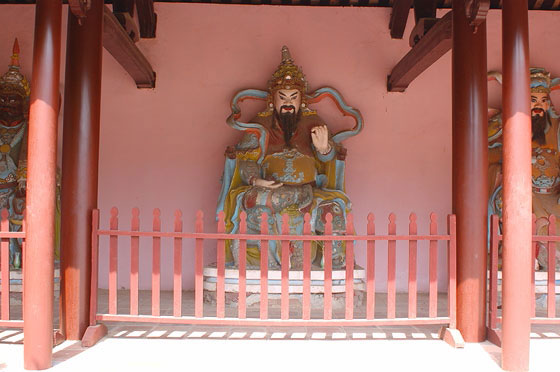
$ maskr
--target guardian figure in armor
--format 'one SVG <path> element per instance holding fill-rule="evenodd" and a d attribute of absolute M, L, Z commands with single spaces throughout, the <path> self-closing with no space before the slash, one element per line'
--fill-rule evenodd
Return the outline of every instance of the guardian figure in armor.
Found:
<path fill-rule="evenodd" d="M 559 141 L 559 120 L 550 100 L 550 92 L 558 86 L 558 79 L 552 80 L 549 72 L 542 68 L 530 68 L 531 84 L 531 120 L 532 140 L 531 144 L 532 152 L 532 210 L 537 218 L 537 235 L 547 235 L 549 214 L 555 215 L 557 219 L 557 231 L 560 231 L 560 164 Z M 489 147 L 490 205 L 490 212 L 501 215 L 502 196 L 501 191 L 502 137 L 502 126 L 501 113 L 497 110 L 489 121 Z M 547 269 L 547 250 L 545 244 L 539 243 L 537 255 L 538 265 L 543 269 Z M 556 269 L 560 269 L 559 251 L 557 254 Z"/>
<path fill-rule="evenodd" d="M 25 207 L 25 199 L 27 164 L 27 138 L 29 101 L 30 89 L 28 81 L 20 72 L 19 59 L 19 46 L 16 38 L 8 71 L 0 77 L 0 208 L 9 210 L 10 231 L 20 231 Z M 21 241 L 17 239 L 10 239 L 10 265 L 15 268 L 20 268 L 22 260 L 21 253 Z"/>
<path fill-rule="evenodd" d="M 267 212 L 269 234 L 281 234 L 282 215 L 288 214 L 290 234 L 303 234 L 304 214 L 310 213 L 312 234 L 324 234 L 326 214 L 330 213 L 333 217 L 333 234 L 346 234 L 346 216 L 350 209 L 350 201 L 344 190 L 344 163 L 346 151 L 341 145 L 340 141 L 358 133 L 363 125 L 358 111 L 346 106 L 339 94 L 333 88 L 323 88 L 325 93 L 337 99 L 340 107 L 345 107 L 356 120 L 357 124 L 354 129 L 333 135 L 326 124 L 315 111 L 308 107 L 309 101 L 318 95 L 319 90 L 313 95 L 307 95 L 307 82 L 301 68 L 295 64 L 287 47 L 282 47 L 282 62 L 269 80 L 267 91 L 245 90 L 234 96 L 233 112 L 227 121 L 229 125 L 245 132 L 240 142 L 226 150 L 226 164 L 218 210 L 225 212 L 226 230 L 231 233 L 239 233 L 239 216 L 242 210 L 246 212 L 248 233 L 256 234 L 260 232 L 261 214 Z M 249 97 L 263 99 L 267 101 L 267 108 L 248 123 L 239 122 L 240 112 L 237 107 L 237 101 Z M 293 268 L 301 268 L 303 260 L 303 243 L 299 241 L 290 244 L 290 263 Z M 247 261 L 250 266 L 258 266 L 260 261 L 260 242 L 256 240 L 247 243 Z M 278 267 L 281 261 L 280 242 L 269 241 L 269 267 Z M 334 267 L 345 266 L 344 243 L 335 241 L 332 254 Z M 238 262 L 238 242 L 231 242 L 227 247 L 228 262 L 236 266 Z M 312 260 L 318 267 L 322 265 L 322 244 L 313 242 L 312 247 Z"/>

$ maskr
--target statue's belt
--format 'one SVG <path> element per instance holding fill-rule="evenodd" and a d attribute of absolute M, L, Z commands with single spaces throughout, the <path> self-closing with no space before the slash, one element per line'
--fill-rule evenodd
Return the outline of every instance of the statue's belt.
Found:
<path fill-rule="evenodd" d="M 533 186 L 532 189 L 533 192 L 537 194 L 552 194 L 557 193 L 560 189 L 560 184 L 559 184 L 552 187 L 548 188 L 537 187 Z"/>

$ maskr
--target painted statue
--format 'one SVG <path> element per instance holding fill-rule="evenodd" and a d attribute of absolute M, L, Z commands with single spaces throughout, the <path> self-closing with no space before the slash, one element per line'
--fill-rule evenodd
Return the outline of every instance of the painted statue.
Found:
<path fill-rule="evenodd" d="M 312 234 L 324 234 L 326 214 L 330 213 L 333 217 L 333 234 L 346 234 L 346 215 L 350 212 L 351 204 L 344 187 L 344 173 L 346 150 L 340 145 L 341 141 L 359 133 L 362 128 L 362 119 L 358 111 L 346 105 L 338 92 L 331 88 L 323 88 L 307 95 L 307 82 L 301 68 L 295 64 L 287 47 L 282 47 L 282 62 L 269 80 L 267 91 L 250 89 L 239 92 L 234 98 L 232 105 L 233 112 L 226 122 L 231 126 L 245 133 L 238 144 L 227 148 L 222 190 L 218 206 L 218 212 L 224 210 L 227 233 L 239 233 L 239 216 L 242 210 L 247 213 L 247 233 L 259 234 L 262 213 L 268 213 L 269 234 L 281 234 L 282 215 L 289 215 L 289 234 L 303 234 L 304 214 L 310 213 Z M 333 135 L 324 121 L 308 105 L 325 96 L 334 99 L 345 114 L 354 117 L 356 124 L 354 128 Z M 266 100 L 268 107 L 249 123 L 239 122 L 240 112 L 237 102 L 247 98 Z M 290 242 L 290 263 L 292 268 L 301 268 L 303 258 L 303 242 Z M 247 243 L 247 264 L 256 268 L 260 261 L 260 242 L 255 240 Z M 271 268 L 279 267 L 281 260 L 280 242 L 270 241 L 269 246 L 268 263 Z M 334 267 L 343 267 L 345 263 L 344 243 L 334 242 L 332 254 Z M 239 251 L 238 242 L 234 241 L 227 245 L 227 257 L 230 265 L 237 265 Z M 322 244 L 315 241 L 312 245 L 312 261 L 318 266 L 322 265 Z"/>
<path fill-rule="evenodd" d="M 19 46 L 16 38 L 8 71 L 0 77 L 0 208 L 9 210 L 10 231 L 20 231 L 25 207 L 25 199 L 27 164 L 27 138 L 29 101 L 30 89 L 28 81 L 20 72 L 19 59 Z M 21 241 L 17 239 L 10 239 L 10 265 L 15 268 L 20 268 L 22 260 L 21 253 Z"/>
<path fill-rule="evenodd" d="M 560 232 L 560 164 L 559 141 L 559 118 L 554 109 L 550 99 L 550 92 L 560 84 L 559 79 L 551 79 L 549 72 L 542 68 L 530 68 L 531 90 L 532 168 L 532 210 L 537 218 L 537 235 L 547 235 L 548 223 L 548 216 L 552 214 L 557 217 L 557 232 Z M 502 127 L 501 112 L 492 109 L 489 121 L 489 179 L 490 197 L 489 212 L 501 215 L 502 206 L 501 183 L 502 139 Z M 546 248 L 544 244 L 538 243 L 537 259 L 539 267 L 546 270 L 548 265 Z M 560 250 L 556 257 L 556 270 L 560 269 Z"/>

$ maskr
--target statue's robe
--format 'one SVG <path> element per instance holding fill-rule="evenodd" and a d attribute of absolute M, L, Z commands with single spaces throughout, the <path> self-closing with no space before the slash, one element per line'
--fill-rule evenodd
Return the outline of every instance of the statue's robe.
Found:
<path fill-rule="evenodd" d="M 20 181 L 26 181 L 27 171 L 27 138 L 28 124 L 27 120 L 23 120 L 11 123 L 7 123 L 0 120 L 0 209 L 7 209 L 9 213 L 10 231 L 17 231 L 21 230 L 24 211 L 25 209 L 25 195 L 16 192 Z M 16 267 L 20 267 L 22 259 L 21 254 L 21 243 L 19 239 L 10 239 L 10 264 Z"/>
<path fill-rule="evenodd" d="M 550 215 L 555 215 L 557 220 L 556 225 L 556 231 L 560 233 L 560 174 L 559 131 L 559 119 L 549 115 L 549 120 L 545 130 L 545 140 L 542 145 L 533 140 L 531 144 L 532 152 L 532 211 L 537 217 L 537 235 L 548 235 L 548 225 L 547 220 Z M 489 152 L 489 181 L 491 200 L 490 211 L 501 215 L 502 200 L 500 175 L 502 171 L 502 138 L 500 137 L 493 142 Z M 543 268 L 548 268 L 546 245 L 539 244 L 537 255 L 538 264 Z M 500 126 L 502 121 L 495 120 L 493 124 L 489 125 L 489 135 L 497 131 L 498 122 Z M 560 269 L 560 246 L 556 254 L 556 270 Z"/>
<path fill-rule="evenodd" d="M 314 149 L 311 138 L 311 129 L 325 124 L 314 111 L 306 110 L 302 114 L 289 145 L 286 144 L 282 130 L 276 122 L 271 111 L 261 113 L 250 122 L 261 125 L 261 130 L 247 131 L 238 146 L 229 149 L 227 156 L 236 159 L 236 164 L 224 205 L 227 232 L 234 233 L 239 232 L 239 213 L 243 210 L 247 212 L 247 225 L 249 233 L 258 233 L 260 229 L 260 219 L 263 212 L 269 215 L 269 233 L 278 235 L 281 231 L 281 219 L 283 214 L 288 214 L 290 218 L 290 234 L 303 234 L 303 217 L 305 213 L 311 213 L 311 228 L 313 234 L 324 234 L 325 215 L 330 212 L 333 216 L 333 231 L 342 235 L 345 231 L 345 218 L 350 209 L 350 201 L 344 192 L 342 176 L 336 167 L 337 147 L 330 141 L 331 151 L 323 156 Z M 260 261 L 259 241 L 248 241 L 247 260 L 249 265 L 258 266 Z M 280 182 L 284 185 L 276 189 L 269 189 L 250 185 L 252 178 L 260 178 Z M 269 264 L 280 263 L 280 243 L 272 241 L 269 244 Z M 344 261 L 342 243 L 333 249 L 333 260 L 335 265 L 342 265 Z M 228 245 L 228 261 L 236 261 L 235 242 Z M 293 242 L 291 248 L 293 256 L 302 256 L 297 242 Z M 320 245 L 313 244 L 313 260 Z"/>

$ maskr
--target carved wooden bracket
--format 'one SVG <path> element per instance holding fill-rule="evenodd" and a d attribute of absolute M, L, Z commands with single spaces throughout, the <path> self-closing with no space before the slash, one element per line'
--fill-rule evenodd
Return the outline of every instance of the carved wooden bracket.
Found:
<path fill-rule="evenodd" d="M 86 18 L 87 14 L 87 11 L 90 9 L 91 5 L 91 0 L 68 0 L 68 2 L 71 12 L 80 20 Z M 81 20 L 79 23 L 81 24 Z"/>
<path fill-rule="evenodd" d="M 490 0 L 465 0 L 465 6 L 466 16 L 470 26 L 472 27 L 474 33 L 476 33 L 479 25 L 483 23 L 486 19 L 490 6 Z"/>

